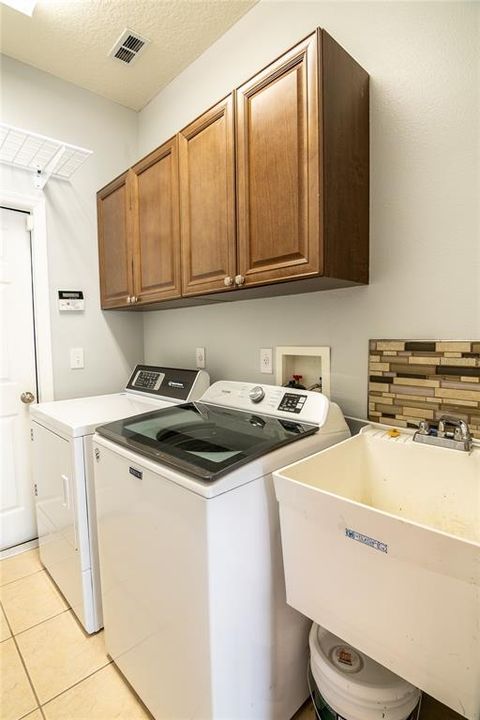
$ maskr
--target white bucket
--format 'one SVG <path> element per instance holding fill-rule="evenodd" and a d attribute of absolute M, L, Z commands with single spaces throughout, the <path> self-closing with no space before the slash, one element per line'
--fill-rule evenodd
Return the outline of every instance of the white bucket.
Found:
<path fill-rule="evenodd" d="M 417 717 L 421 694 L 420 690 L 404 680 L 318 625 L 313 623 L 310 633 L 311 672 L 322 700 L 326 706 L 322 717 L 343 720 L 413 720 Z"/>

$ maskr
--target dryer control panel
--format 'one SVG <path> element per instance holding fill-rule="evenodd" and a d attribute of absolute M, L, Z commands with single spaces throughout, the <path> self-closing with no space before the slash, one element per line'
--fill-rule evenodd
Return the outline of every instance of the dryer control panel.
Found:
<path fill-rule="evenodd" d="M 146 365 L 137 365 L 134 370 L 125 388 L 127 392 L 151 396 L 159 398 L 172 399 L 184 402 L 198 399 L 209 386 L 209 374 L 202 370 L 183 369 Z"/>
<path fill-rule="evenodd" d="M 165 376 L 166 375 L 158 370 L 153 370 L 139 369 L 132 381 L 132 388 L 146 390 L 155 392 L 159 390 Z"/>

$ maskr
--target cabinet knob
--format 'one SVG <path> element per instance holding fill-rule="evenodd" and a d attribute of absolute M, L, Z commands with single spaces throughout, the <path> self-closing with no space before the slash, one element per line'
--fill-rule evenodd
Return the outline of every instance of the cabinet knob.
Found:
<path fill-rule="evenodd" d="M 245 282 L 245 278 L 244 276 L 240 274 L 235 276 L 235 285 L 238 286 L 242 286 Z"/>
<path fill-rule="evenodd" d="M 234 281 L 234 279 L 230 276 L 226 276 L 224 279 L 224 285 L 227 287 L 229 287 L 233 285 Z"/>
<path fill-rule="evenodd" d="M 132 298 L 131 296 L 127 296 L 127 304 L 130 304 L 132 302 Z"/>

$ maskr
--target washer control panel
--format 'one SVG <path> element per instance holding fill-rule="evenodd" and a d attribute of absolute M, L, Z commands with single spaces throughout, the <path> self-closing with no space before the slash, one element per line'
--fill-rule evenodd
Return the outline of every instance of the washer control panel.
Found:
<path fill-rule="evenodd" d="M 308 395 L 301 394 L 285 393 L 278 407 L 278 410 L 298 414 L 302 411 L 304 405 Z"/>
<path fill-rule="evenodd" d="M 310 422 L 322 425 L 326 420 L 329 407 L 329 400 L 321 393 L 265 384 L 260 386 L 253 383 L 247 383 L 231 381 L 217 381 L 202 395 L 201 402 L 229 408 L 251 412 L 253 408 L 263 415 L 269 415 L 291 421 Z"/>

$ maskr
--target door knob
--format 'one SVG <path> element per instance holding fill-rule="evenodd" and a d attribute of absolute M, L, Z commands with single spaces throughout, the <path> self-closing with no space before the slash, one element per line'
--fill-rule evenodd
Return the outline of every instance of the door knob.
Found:
<path fill-rule="evenodd" d="M 26 404 L 30 404 L 34 402 L 35 398 L 34 394 L 28 391 L 27 392 L 23 392 L 20 397 L 21 401 Z"/>

